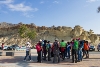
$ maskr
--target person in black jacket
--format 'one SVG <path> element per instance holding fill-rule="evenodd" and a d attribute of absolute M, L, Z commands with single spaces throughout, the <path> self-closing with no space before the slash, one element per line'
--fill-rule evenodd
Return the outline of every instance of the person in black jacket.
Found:
<path fill-rule="evenodd" d="M 42 60 L 46 60 L 47 48 L 46 50 L 47 43 L 46 45 L 47 41 L 48 40 L 44 40 L 43 49 L 44 55 L 44 59 Z"/>
<path fill-rule="evenodd" d="M 54 55 L 53 62 L 54 64 L 57 60 L 58 64 L 60 61 L 59 52 L 60 54 L 59 48 L 59 44 L 57 40 L 56 39 L 52 46 L 53 48 L 53 53 Z"/>
<path fill-rule="evenodd" d="M 47 43 L 47 49 L 48 57 L 48 61 L 51 61 L 50 57 L 51 59 L 51 45 L 49 40 Z"/>

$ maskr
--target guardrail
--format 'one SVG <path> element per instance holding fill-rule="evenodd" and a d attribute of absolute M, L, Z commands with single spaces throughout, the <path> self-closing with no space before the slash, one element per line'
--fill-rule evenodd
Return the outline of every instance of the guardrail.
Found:
<path fill-rule="evenodd" d="M 15 51 L 0 51 L 0 56 L 14 56 Z"/>

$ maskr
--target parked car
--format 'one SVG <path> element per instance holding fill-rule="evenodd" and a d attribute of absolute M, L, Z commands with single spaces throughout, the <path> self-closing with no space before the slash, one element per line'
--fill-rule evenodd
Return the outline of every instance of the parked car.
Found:
<path fill-rule="evenodd" d="M 12 49 L 14 50 L 18 47 L 19 49 L 19 46 L 17 45 L 12 45 Z"/>
<path fill-rule="evenodd" d="M 89 49 L 91 51 L 95 51 L 95 46 L 90 46 Z"/>
<path fill-rule="evenodd" d="M 21 49 L 26 49 L 26 46 L 21 46 Z"/>
<path fill-rule="evenodd" d="M 7 49 L 8 50 L 12 50 L 14 48 L 12 46 L 8 46 Z"/>
<path fill-rule="evenodd" d="M 3 50 L 7 50 L 8 46 L 4 46 L 3 49 Z"/>
<path fill-rule="evenodd" d="M 25 51 L 26 50 L 26 46 L 22 46 L 18 48 L 15 49 L 18 51 Z"/>
<path fill-rule="evenodd" d="M 100 49 L 100 43 L 97 47 L 98 52 Z"/>

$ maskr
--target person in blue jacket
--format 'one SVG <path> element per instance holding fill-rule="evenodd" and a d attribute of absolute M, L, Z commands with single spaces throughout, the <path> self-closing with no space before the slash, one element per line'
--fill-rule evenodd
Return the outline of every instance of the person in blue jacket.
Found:
<path fill-rule="evenodd" d="M 82 61 L 82 49 L 84 45 L 84 43 L 82 39 L 80 42 L 79 40 L 79 44 L 78 55 L 78 62 Z"/>
<path fill-rule="evenodd" d="M 70 47 L 70 42 L 68 42 L 67 45 L 67 47 L 68 59 L 70 59 L 70 51 L 71 45 Z"/>

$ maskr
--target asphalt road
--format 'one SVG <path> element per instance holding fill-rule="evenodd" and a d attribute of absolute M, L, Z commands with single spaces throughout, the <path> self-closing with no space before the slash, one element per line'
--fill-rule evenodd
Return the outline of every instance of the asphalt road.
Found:
<path fill-rule="evenodd" d="M 4 55 L 6 52 L 14 52 L 14 55 L 17 56 L 25 56 L 26 52 L 27 51 L 3 51 Z M 100 54 L 100 51 L 89 51 L 89 54 Z M 34 50 L 30 52 L 32 53 L 30 54 L 35 55 L 33 54 L 37 55 L 37 52 Z M 1 50 L 0 52 L 2 52 Z"/>
<path fill-rule="evenodd" d="M 100 54 L 100 51 L 89 51 L 90 54 Z M 18 52 L 14 52 L 17 53 L 25 53 L 25 51 L 16 51 Z M 30 52 L 33 54 L 38 54 L 35 52 Z"/>

